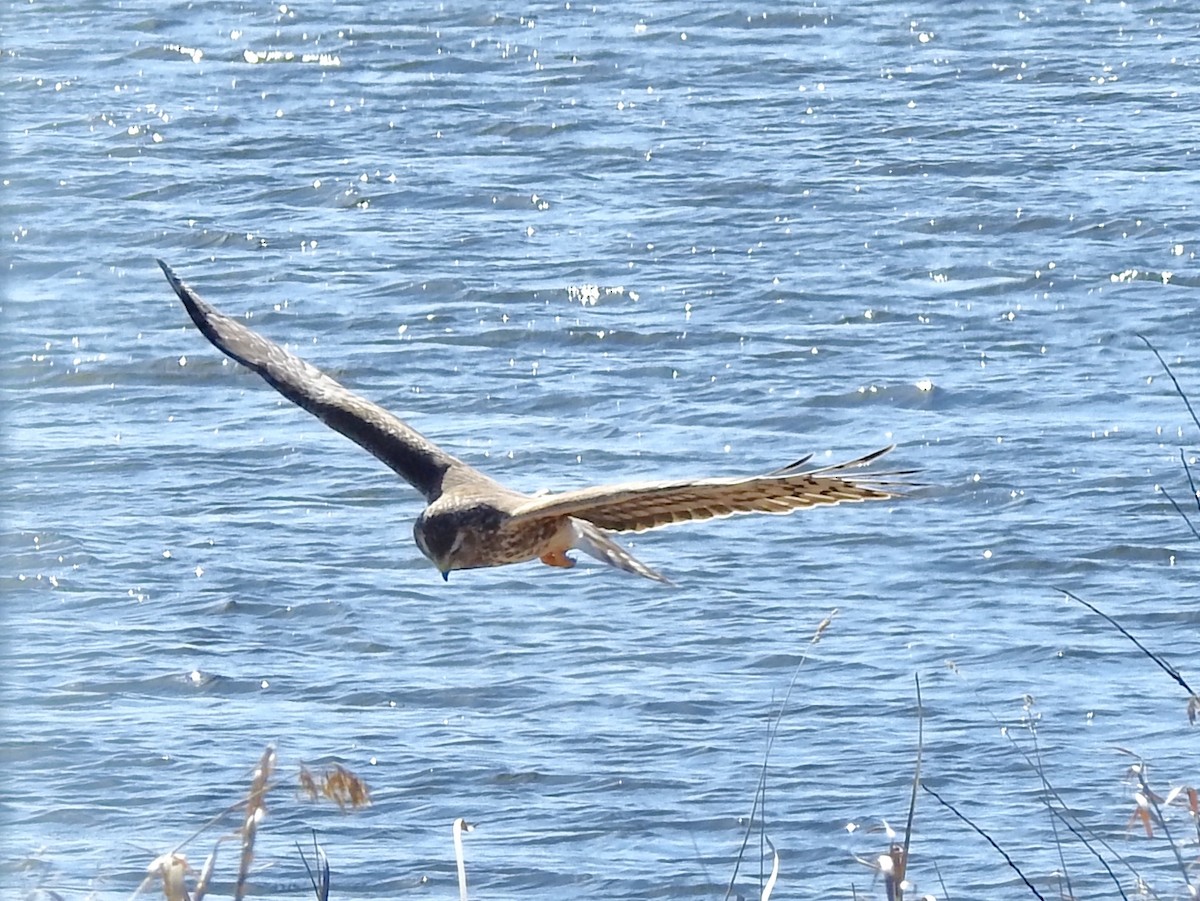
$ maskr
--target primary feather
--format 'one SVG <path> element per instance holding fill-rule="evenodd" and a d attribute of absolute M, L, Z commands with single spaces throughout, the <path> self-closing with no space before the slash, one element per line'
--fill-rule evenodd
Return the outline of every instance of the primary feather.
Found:
<path fill-rule="evenodd" d="M 281 394 L 370 452 L 412 484 L 431 502 L 442 493 L 444 475 L 452 468 L 466 466 L 385 409 L 351 391 L 312 365 L 258 334 L 237 320 L 222 314 L 201 298 L 161 259 L 159 265 L 197 327 L 222 352 L 258 374 Z"/>
<path fill-rule="evenodd" d="M 806 507 L 892 498 L 903 483 L 896 480 L 907 473 L 896 472 L 853 475 L 852 470 L 866 465 L 890 451 L 894 444 L 848 462 L 806 471 L 797 471 L 809 457 L 762 476 L 631 483 L 591 487 L 574 491 L 539 496 L 517 507 L 512 514 L 515 519 L 570 515 L 612 532 L 642 531 L 680 522 L 751 513 L 785 514 Z"/>

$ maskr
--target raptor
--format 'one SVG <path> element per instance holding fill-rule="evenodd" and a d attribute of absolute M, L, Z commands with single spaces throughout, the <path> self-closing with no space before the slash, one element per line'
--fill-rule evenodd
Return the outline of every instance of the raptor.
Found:
<path fill-rule="evenodd" d="M 220 351 L 260 376 L 278 392 L 378 458 L 416 488 L 428 504 L 413 526 L 416 544 L 446 579 L 452 570 L 504 565 L 539 559 L 549 566 L 570 567 L 576 562 L 566 552 L 575 549 L 622 570 L 664 583 L 669 580 L 633 557 L 609 533 L 638 532 L 680 522 L 751 513 L 783 514 L 814 506 L 895 498 L 907 472 L 869 472 L 862 469 L 892 449 L 892 445 L 843 463 L 807 469 L 810 457 L 757 476 L 633 482 L 605 485 L 564 492 L 530 495 L 504 486 L 436 445 L 389 411 L 351 391 L 309 363 L 209 305 L 163 261 L 157 261 L 198 329 Z"/>

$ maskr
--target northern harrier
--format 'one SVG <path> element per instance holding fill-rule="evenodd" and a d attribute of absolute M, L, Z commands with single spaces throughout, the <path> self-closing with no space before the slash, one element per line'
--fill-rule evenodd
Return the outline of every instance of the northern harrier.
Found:
<path fill-rule="evenodd" d="M 416 544 L 447 580 L 451 570 L 503 565 L 538 559 L 550 566 L 571 567 L 576 562 L 565 553 L 574 548 L 617 568 L 661 582 L 669 581 L 619 546 L 607 533 L 646 530 L 678 522 L 747 513 L 781 514 L 816 505 L 889 499 L 903 483 L 895 479 L 907 473 L 852 473 L 892 450 L 890 446 L 845 463 L 805 470 L 809 457 L 760 476 L 624 483 L 551 494 L 528 495 L 505 487 L 440 448 L 388 411 L 354 393 L 318 369 L 207 304 L 160 259 L 159 264 L 199 330 L 222 352 L 259 375 L 280 393 L 377 457 L 420 491 L 428 503 L 413 526 Z"/>

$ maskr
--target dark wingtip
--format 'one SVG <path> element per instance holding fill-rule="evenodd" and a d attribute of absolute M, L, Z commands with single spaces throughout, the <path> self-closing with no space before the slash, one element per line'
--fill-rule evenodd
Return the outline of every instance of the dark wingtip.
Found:
<path fill-rule="evenodd" d="M 770 472 L 767 474 L 772 476 L 785 475 L 796 471 L 808 463 L 813 458 L 814 454 L 810 453 L 795 461 Z"/>
<path fill-rule="evenodd" d="M 162 270 L 172 288 L 181 299 L 187 301 L 187 288 L 182 280 L 169 264 L 161 259 L 155 259 Z"/>
<path fill-rule="evenodd" d="M 156 260 L 164 273 L 170 285 L 199 329 L 216 346 L 224 351 L 223 343 L 210 320 L 221 315 L 201 299 L 191 287 L 184 282 L 171 266 L 161 259 Z"/>

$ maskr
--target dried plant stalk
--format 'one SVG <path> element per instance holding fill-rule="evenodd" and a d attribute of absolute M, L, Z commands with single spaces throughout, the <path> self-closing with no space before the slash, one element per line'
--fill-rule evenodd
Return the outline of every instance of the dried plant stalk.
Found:
<path fill-rule="evenodd" d="M 253 860 L 254 845 L 258 826 L 266 814 L 265 798 L 276 763 L 276 753 L 273 745 L 268 745 L 263 754 L 255 771 L 245 805 L 245 816 L 240 834 L 242 850 L 234 896 L 236 901 L 243 901 L 246 881 Z"/>

